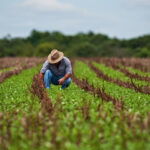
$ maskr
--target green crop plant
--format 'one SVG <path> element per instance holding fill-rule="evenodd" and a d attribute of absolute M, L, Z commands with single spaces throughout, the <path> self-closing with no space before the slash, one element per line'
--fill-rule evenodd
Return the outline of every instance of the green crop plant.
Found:
<path fill-rule="evenodd" d="M 115 70 L 110 67 L 108 67 L 103 64 L 99 64 L 95 62 L 93 64 L 102 71 L 103 71 L 103 73 L 115 79 L 119 79 L 126 82 L 131 82 L 131 78 L 127 77 L 126 75 L 121 72 L 117 70 Z M 141 81 L 133 78 L 132 81 L 137 85 L 146 85 L 149 84 L 145 81 Z"/>
<path fill-rule="evenodd" d="M 7 67 L 9 68 L 0 69 L 0 73 L 6 73 L 4 72 L 10 71 L 16 69 L 16 67 Z"/>
<path fill-rule="evenodd" d="M 57 121 L 58 127 L 57 132 L 57 136 L 56 138 L 58 143 L 60 142 L 60 147 L 57 149 L 75 149 L 73 150 L 80 149 L 94 150 L 97 149 L 124 149 L 124 146 L 126 146 L 126 149 L 130 149 L 130 147 L 134 148 L 142 148 L 144 141 L 144 137 L 149 141 L 148 133 L 141 132 L 138 127 L 135 126 L 137 129 L 134 136 L 132 129 L 127 126 L 127 120 L 123 117 L 121 112 L 116 112 L 112 103 L 110 102 L 102 102 L 100 98 L 95 97 L 83 90 L 78 87 L 73 82 L 68 89 L 62 91 L 59 86 L 57 87 L 52 85 L 51 90 L 48 90 L 49 97 L 53 100 L 53 104 L 58 103 L 59 110 L 56 109 Z M 82 110 L 86 107 L 89 111 L 89 117 L 84 116 Z M 142 135 L 139 139 L 139 144 L 137 145 L 137 141 L 135 140 L 135 136 L 139 136 Z M 63 146 L 61 143 L 64 140 Z M 59 102 L 56 100 L 61 99 Z M 145 147 L 149 147 L 146 144 Z M 60 108 L 61 105 L 61 110 Z"/>
<path fill-rule="evenodd" d="M 37 142 L 36 138 L 40 137 L 42 133 L 41 128 L 42 121 L 38 126 L 35 120 L 39 117 L 40 113 L 41 105 L 38 98 L 34 96 L 30 93 L 29 88 L 30 88 L 32 83 L 32 79 L 35 73 L 37 73 L 41 65 L 39 67 L 31 68 L 33 69 L 23 70 L 19 75 L 15 75 L 10 78 L 6 79 L 3 83 L 0 84 L 0 138 L 1 140 L 0 145 L 0 149 L 16 150 L 17 149 L 28 149 L 33 146 Z M 46 120 L 47 116 L 45 116 Z"/>
<path fill-rule="evenodd" d="M 140 70 L 130 67 L 126 67 L 129 71 L 133 73 L 137 73 L 137 74 L 142 76 L 146 76 L 150 77 L 150 72 L 143 72 Z"/>
<path fill-rule="evenodd" d="M 108 82 L 102 79 L 98 78 L 96 74 L 89 68 L 87 64 L 83 63 L 84 62 L 77 61 L 75 66 L 75 75 L 79 78 L 88 78 L 88 80 L 89 82 L 94 84 L 95 87 L 100 87 L 102 88 L 104 84 L 105 90 L 105 91 L 111 95 L 112 97 L 116 97 L 118 99 L 122 99 L 124 102 L 126 110 L 127 109 L 129 109 L 130 112 L 138 112 L 143 114 L 147 114 L 148 111 L 149 113 L 150 101 L 150 95 L 145 94 L 134 91 L 136 90 L 129 89 L 122 87 L 119 86 L 113 83 Z"/>
<path fill-rule="evenodd" d="M 145 94 L 135 92 L 134 90 L 121 87 L 113 83 L 105 81 L 97 77 L 95 73 L 90 69 L 88 65 L 80 61 L 76 61 L 74 69 L 75 76 L 80 79 L 87 78 L 89 83 L 94 85 L 95 89 L 98 87 L 102 88 L 104 83 L 105 92 L 118 99 L 123 101 L 125 105 L 123 110 L 117 110 L 111 101 L 102 100 L 98 95 L 94 95 L 94 93 L 83 90 L 72 81 L 71 85 L 66 90 L 60 90 L 60 86 L 56 86 L 52 85 L 50 90 L 45 90 L 45 91 L 52 102 L 52 112 L 47 112 L 43 106 L 44 99 L 39 99 L 36 94 L 34 96 L 31 92 L 31 88 L 33 84 L 33 76 L 39 72 L 41 65 L 30 69 L 24 70 L 19 74 L 7 79 L 2 83 L 0 85 L 0 149 L 15 150 L 21 149 L 22 150 L 50 150 L 48 149 L 57 150 L 76 150 L 80 149 L 84 150 L 125 150 L 123 149 L 130 150 L 134 149 L 139 150 L 143 149 L 146 150 L 150 149 L 150 141 L 149 130 L 147 125 L 149 121 L 147 114 L 150 104 L 150 96 Z M 128 81 L 125 76 L 116 71 L 112 70 L 103 66 L 103 71 L 107 71 L 104 73 L 110 73 L 112 78 L 116 77 Z M 136 118 L 138 114 L 142 118 Z"/>
<path fill-rule="evenodd" d="M 28 90 L 32 83 L 32 78 L 37 71 L 37 67 L 34 68 L 22 71 L 23 72 L 18 75 L 15 75 L 10 78 L 6 79 L 6 81 L 0 84 L 0 111 L 2 112 L 6 112 L 6 111 L 10 112 L 12 110 L 18 109 L 18 111 L 22 111 L 22 108 L 24 112 L 29 111 L 29 108 L 33 102 L 33 106 L 34 105 L 39 102 L 32 100 L 30 92 Z M 41 68 L 41 65 L 40 66 Z"/>

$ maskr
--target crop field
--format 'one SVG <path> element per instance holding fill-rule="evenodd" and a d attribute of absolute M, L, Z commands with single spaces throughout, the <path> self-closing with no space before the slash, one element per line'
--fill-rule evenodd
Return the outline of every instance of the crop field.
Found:
<path fill-rule="evenodd" d="M 46 58 L 0 58 L 0 150 L 149 150 L 150 148 L 150 59 L 126 58 L 83 58 L 71 59 L 73 71 L 71 84 L 66 90 L 60 90 L 60 86 L 56 86 L 52 85 L 50 90 L 43 89 L 40 83 L 39 72 Z"/>

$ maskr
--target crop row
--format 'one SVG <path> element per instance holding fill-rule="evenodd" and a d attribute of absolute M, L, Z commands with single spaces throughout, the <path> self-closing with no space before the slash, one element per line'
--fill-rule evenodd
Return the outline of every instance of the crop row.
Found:
<path fill-rule="evenodd" d="M 36 62 L 42 62 L 46 59 L 45 58 L 41 58 L 31 57 L 33 58 L 27 57 L 13 57 L 15 58 L 11 57 L 13 58 L 9 57 L 3 57 L 5 58 L 0 58 L 0 69 L 4 69 L 12 67 L 18 67 L 30 64 L 31 66 L 32 62 L 34 64 Z"/>
<path fill-rule="evenodd" d="M 131 77 L 131 82 L 122 80 L 118 79 L 120 78 L 116 78 L 116 79 L 111 77 L 106 74 L 103 73 L 100 69 L 101 69 L 100 65 L 95 65 L 99 67 L 98 68 L 96 67 L 91 63 L 89 63 L 90 68 L 97 74 L 97 76 L 109 82 L 115 83 L 116 84 L 120 86 L 122 86 L 126 88 L 130 88 L 136 90 L 134 91 L 143 93 L 147 94 L 150 94 L 150 89 L 149 85 L 138 85 L 140 84 L 136 85 L 133 81 Z"/>
<path fill-rule="evenodd" d="M 73 105 L 71 106 L 67 105 L 64 111 L 62 110 L 62 105 L 64 106 L 63 102 L 57 98 L 53 106 L 53 112 L 48 110 L 52 110 L 51 103 L 46 95 L 45 90 L 40 88 L 39 80 L 38 76 L 35 76 L 30 90 L 32 93 L 40 98 L 40 101 L 36 97 L 30 96 L 32 101 L 37 103 L 36 105 L 32 105 L 26 102 L 24 109 L 20 104 L 14 106 L 15 111 L 9 107 L 10 103 L 3 104 L 3 108 L 7 106 L 8 113 L 6 112 L 1 113 L 0 127 L 1 129 L 0 136 L 2 149 L 8 149 L 15 148 L 13 149 L 24 148 L 30 148 L 32 147 L 36 149 L 47 149 L 51 148 L 56 149 L 60 148 L 60 147 L 69 149 L 71 147 L 69 146 L 78 148 L 82 141 L 80 141 L 79 137 L 81 130 L 79 125 L 81 120 L 84 123 L 82 127 L 86 125 L 86 122 L 84 122 L 86 116 L 85 109 L 87 108 L 81 105 L 81 108 L 76 108 L 77 104 L 79 105 L 81 103 L 82 97 L 81 97 L 84 92 L 77 87 L 73 87 L 78 91 L 70 95 L 76 94 L 74 96 L 76 101 L 77 101 L 75 106 Z M 13 98 L 16 98 L 21 101 L 21 98 L 23 99 L 23 95 L 20 97 L 19 93 L 23 93 L 27 95 L 27 93 L 23 90 L 19 92 L 19 88 L 15 93 L 17 94 L 16 97 L 12 96 Z M 20 80 L 24 74 L 28 79 L 33 77 L 24 71 L 18 75 L 17 79 Z M 5 86 L 7 82 L 13 80 L 16 76 L 13 77 L 6 81 L 0 86 Z M 19 82 L 17 80 L 18 87 L 20 82 L 22 86 L 28 80 Z M 90 94 L 83 94 L 84 98 L 87 95 L 88 99 L 93 97 L 88 95 Z M 45 111 L 38 106 L 39 101 L 42 105 Z M 31 108 L 25 113 L 23 113 L 26 107 Z M 85 146 L 89 140 L 84 142 L 82 146 Z M 78 113 L 79 115 L 79 120 L 75 120 Z M 8 99 L 6 101 L 12 97 L 6 93 Z M 84 120 L 80 119 L 82 113 L 84 117 Z M 70 105 L 73 101 L 67 101 Z M 86 136 L 87 135 L 83 135 L 83 141 Z M 91 136 L 91 131 L 89 134 L 89 139 Z M 75 124 L 75 128 L 72 127 L 73 124 Z M 68 116 L 70 112 L 70 117 L 68 118 Z M 78 94 L 79 97 L 75 97 Z M 66 97 L 69 99 L 69 95 Z M 72 113 L 73 110 L 75 110 L 73 114 Z M 87 132 L 87 128 L 86 130 L 83 132 Z M 14 85 L 9 84 L 13 87 Z M 68 119 L 66 121 L 66 116 Z M 47 103 L 48 100 L 50 103 Z M 4 93 L 1 95 L 5 95 Z M 68 110 L 72 110 L 67 112 Z M 63 115 L 61 112 L 63 111 Z M 71 133 L 76 132 L 73 134 Z M 68 123 L 68 125 L 65 124 Z M 89 131 L 89 126 L 88 129 Z"/>
<path fill-rule="evenodd" d="M 126 108 L 127 108 L 132 112 L 139 112 L 144 114 L 149 111 L 150 100 L 150 96 L 146 94 L 138 92 L 138 93 L 134 90 L 127 88 L 121 87 L 113 83 L 107 81 L 101 78 L 97 77 L 97 74 L 90 69 L 87 64 L 83 63 L 84 62 L 77 61 L 75 65 L 77 69 L 75 70 L 75 74 L 79 79 L 86 78 L 84 79 L 88 78 L 89 83 L 94 85 L 94 87 L 98 87 L 102 88 L 104 85 L 106 93 L 108 93 L 113 97 L 123 100 L 124 103 Z"/>
<path fill-rule="evenodd" d="M 12 64 L 17 66 L 13 67 L 14 69 L 9 70 L 1 73 L 0 76 L 0 83 L 1 83 L 7 78 L 11 77 L 12 75 L 16 75 L 20 73 L 21 73 L 22 70 L 31 68 L 36 66 L 42 63 L 43 61 L 43 59 L 34 58 L 28 59 L 30 58 L 26 58 L 25 60 L 23 59 L 19 60 L 21 61 L 17 63 L 19 64 Z M 8 60 L 6 59 L 3 63 L 7 60 L 8 62 L 9 60 L 8 58 Z M 14 60 L 13 58 L 11 61 Z"/>
<path fill-rule="evenodd" d="M 98 61 L 100 60 L 102 62 L 106 62 L 110 63 L 119 64 L 126 67 L 130 67 L 141 70 L 143 72 L 150 72 L 150 59 L 146 59 L 142 58 L 144 59 L 138 58 L 102 58 L 98 59 L 100 58 L 94 58 L 98 60 Z"/>
<path fill-rule="evenodd" d="M 26 147 L 26 145 L 28 145 L 35 144 L 33 139 L 32 143 L 29 139 L 30 139 L 31 134 L 31 128 L 35 128 L 39 126 L 29 127 L 31 126 L 26 126 L 26 121 L 29 122 L 35 122 L 35 116 L 39 116 L 40 114 L 40 105 L 35 96 L 34 98 L 28 90 L 30 87 L 32 82 L 32 78 L 35 73 L 39 70 L 37 66 L 36 68 L 29 69 L 27 70 L 23 70 L 19 75 L 15 75 L 8 79 L 4 82 L 0 84 L 0 149 L 20 149 L 19 146 L 23 147 L 21 149 Z M 24 133 L 27 133 L 27 136 L 24 136 Z M 19 140 L 19 144 L 18 146 L 18 142 Z"/>
<path fill-rule="evenodd" d="M 95 62 L 94 60 L 92 63 L 92 64 L 100 70 L 106 75 L 112 78 L 121 80 L 125 82 L 129 82 L 131 83 L 133 81 L 135 85 L 144 85 L 142 86 L 148 85 L 149 87 L 149 83 L 146 81 L 140 80 L 136 78 L 134 78 L 130 76 L 127 75 L 121 71 L 114 69 L 111 67 L 109 67 L 104 64 Z M 122 68 L 123 70 L 125 69 L 123 68 Z"/>
<path fill-rule="evenodd" d="M 75 76 L 74 71 L 74 63 L 76 62 L 72 61 L 73 70 L 73 74 L 72 78 L 75 83 L 81 88 L 92 93 L 94 96 L 96 95 L 102 99 L 102 100 L 111 101 L 112 101 L 114 105 L 117 110 L 122 110 L 123 108 L 123 102 L 120 101 L 112 97 L 108 94 L 106 94 L 104 87 L 103 85 L 102 89 L 98 88 L 95 88 L 93 84 L 91 86 L 88 82 L 88 78 L 84 79 L 83 77 L 82 80 L 79 79 Z"/>
<path fill-rule="evenodd" d="M 53 86 L 52 84 L 50 91 L 41 88 L 40 83 L 39 76 L 34 74 L 39 71 L 40 67 L 22 71 L 18 76 L 13 76 L 0 85 L 1 96 L 0 130 L 0 146 L 3 149 L 40 149 L 38 150 L 47 149 L 75 149 L 73 150 L 82 149 L 90 150 L 101 149 L 149 149 L 149 143 L 150 139 L 149 134 L 149 127 L 150 113 L 147 114 L 149 105 L 141 104 L 143 108 L 146 107 L 143 111 L 141 107 L 137 113 L 139 106 L 134 103 L 128 104 L 131 100 L 136 101 L 137 95 L 139 96 L 144 103 L 149 96 L 141 93 L 137 93 L 131 89 L 126 89 L 110 82 L 104 81 L 97 77 L 95 73 L 90 69 L 88 65 L 82 62 L 76 61 L 73 65 L 73 75 L 72 77 L 73 81 L 69 87 L 64 90 L 60 90 L 58 86 Z M 133 108 L 133 112 L 137 112 L 133 114 L 131 108 Z M 137 100 L 138 104 L 141 101 Z"/>
<path fill-rule="evenodd" d="M 131 146 L 135 148 L 138 147 L 142 148 L 143 139 L 142 138 L 145 137 L 143 129 L 146 129 L 147 134 L 149 131 L 147 127 L 149 124 L 147 121 L 149 117 L 141 120 L 138 114 L 132 115 L 128 115 L 128 112 L 124 113 L 115 110 L 113 106 L 113 102 L 109 101 L 104 97 L 105 93 L 102 94 L 103 100 L 94 92 L 92 92 L 93 86 L 84 80 L 80 80 L 73 75 L 72 77 L 73 81 L 70 88 L 60 92 L 58 87 L 52 86 L 52 89 L 48 92 L 53 102 L 57 101 L 57 95 L 61 95 L 61 101 L 62 107 L 59 113 L 57 121 L 61 124 L 58 128 L 56 135 L 56 139 L 63 134 L 62 140 L 65 136 L 65 138 L 68 142 L 68 148 L 80 149 L 84 148 L 89 149 L 115 149 L 118 147 L 122 149 L 126 147 L 127 150 Z M 90 92 L 94 96 L 90 96 L 87 92 L 84 92 L 80 89 L 81 88 Z M 135 145 L 135 140 L 139 141 L 139 146 Z M 139 139 L 138 137 L 138 133 L 143 136 Z M 86 98 L 87 93 L 90 97 L 87 100 Z M 75 70 L 78 69 L 79 65 L 73 69 Z M 57 148 L 61 149 L 63 145 Z M 146 141 L 150 138 L 147 136 Z M 80 88 L 74 84 L 75 82 Z M 76 136 L 72 133 L 77 133 Z M 66 143 L 64 140 L 64 147 Z M 79 94 L 82 92 L 82 95 Z M 81 72 L 78 74 L 82 74 Z M 82 116 L 80 115 L 82 112 Z M 74 122 L 78 122 L 77 124 Z M 114 126 L 116 127 L 114 130 Z M 131 142 L 130 144 L 129 138 Z"/>
<path fill-rule="evenodd" d="M 128 119 L 128 124 L 132 125 L 132 118 L 135 124 L 137 120 L 139 120 L 141 121 L 139 122 L 144 124 L 146 129 L 148 129 L 148 127 L 150 123 L 149 121 L 145 122 L 145 121 L 140 119 L 142 118 L 136 113 L 133 115 L 128 112 L 128 111 L 129 110 L 124 108 L 124 104 L 123 102 L 118 100 L 118 99 L 112 97 L 108 94 L 105 91 L 104 87 L 103 85 L 102 89 L 98 88 L 94 88 L 93 83 L 91 86 L 88 82 L 88 80 L 86 77 L 86 81 L 83 77 L 82 80 L 78 79 L 75 75 L 73 70 L 73 76 L 72 78 L 75 83 L 81 88 L 85 90 L 90 92 L 91 93 L 95 96 L 96 95 L 102 99 L 102 101 L 110 101 L 114 104 L 114 108 L 115 107 L 117 111 L 123 111 L 121 115 L 122 115 Z M 150 118 L 148 117 L 150 117 L 148 113 L 147 120 L 149 120 Z M 74 61 L 72 61 L 73 69 L 74 67 Z"/>
<path fill-rule="evenodd" d="M 148 72 L 142 72 L 141 70 L 135 69 L 131 67 L 124 67 L 131 73 L 136 74 L 143 77 L 149 77 L 150 79 L 150 73 Z"/>
<path fill-rule="evenodd" d="M 101 59 L 103 60 L 100 59 L 93 59 L 93 62 L 95 60 L 96 62 L 105 64 L 106 66 L 111 67 L 116 70 L 120 71 L 121 72 L 130 78 L 134 79 L 132 78 L 136 79 L 148 82 L 150 83 L 150 76 L 149 78 L 148 74 L 142 75 L 143 74 L 139 74 L 136 72 L 135 74 L 135 69 L 131 72 L 132 71 L 128 71 L 130 70 L 126 68 L 130 68 L 129 67 L 121 66 L 122 65 L 117 63 L 119 62 L 111 61 L 113 60 L 109 61 L 104 59 L 105 60 Z M 131 70 L 131 67 L 130 69 Z"/>

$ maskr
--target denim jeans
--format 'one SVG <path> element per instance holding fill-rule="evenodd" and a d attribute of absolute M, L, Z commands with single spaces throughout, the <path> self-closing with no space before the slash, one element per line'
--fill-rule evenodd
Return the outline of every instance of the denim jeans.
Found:
<path fill-rule="evenodd" d="M 47 70 L 44 75 L 44 83 L 46 88 L 49 89 L 50 89 L 50 87 L 51 83 L 55 85 L 59 85 L 59 81 L 57 81 L 63 77 L 64 76 L 56 76 L 50 71 L 52 70 Z M 71 78 L 68 78 L 67 81 L 66 79 L 62 85 L 61 89 L 64 89 L 69 86 L 71 82 Z"/>

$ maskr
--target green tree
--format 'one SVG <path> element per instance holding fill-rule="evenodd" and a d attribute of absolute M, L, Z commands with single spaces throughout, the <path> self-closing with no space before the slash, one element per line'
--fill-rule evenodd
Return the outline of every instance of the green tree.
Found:
<path fill-rule="evenodd" d="M 96 56 L 97 52 L 96 47 L 93 45 L 87 42 L 83 42 L 85 43 L 81 43 L 80 45 L 76 46 L 76 49 L 75 47 L 74 51 L 76 55 L 77 56 L 81 57 L 85 57 Z"/>
<path fill-rule="evenodd" d="M 144 58 L 149 57 L 150 57 L 150 50 L 147 49 L 147 48 L 143 48 L 135 55 L 138 57 Z"/>
<path fill-rule="evenodd" d="M 51 51 L 53 49 L 57 49 L 59 47 L 57 43 L 52 42 L 50 43 L 45 43 L 38 45 L 38 46 L 35 51 L 34 54 L 34 56 L 40 56 L 41 57 L 48 56 L 48 55 Z"/>

